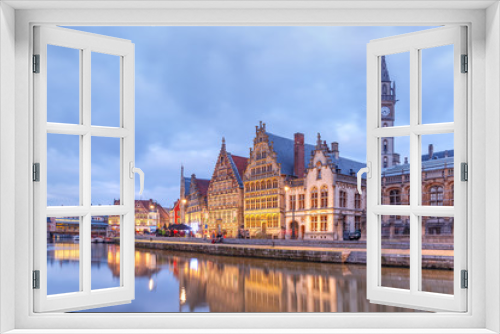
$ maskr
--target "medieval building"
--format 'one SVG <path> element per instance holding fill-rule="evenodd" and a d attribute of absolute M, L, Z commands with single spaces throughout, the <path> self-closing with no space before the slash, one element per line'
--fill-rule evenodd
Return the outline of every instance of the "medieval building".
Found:
<path fill-rule="evenodd" d="M 208 221 L 208 216 L 207 193 L 210 180 L 206 179 L 198 179 L 194 173 L 188 181 L 184 178 L 182 167 L 181 172 L 181 223 L 185 224 L 191 227 L 194 233 L 201 231 Z"/>
<path fill-rule="evenodd" d="M 208 189 L 208 205 L 209 213 L 208 226 L 204 227 L 204 232 L 210 236 L 216 235 L 220 233 L 228 237 L 237 237 L 239 231 L 244 228 L 243 205 L 243 185 L 242 176 L 248 162 L 248 158 L 234 155 L 226 151 L 225 139 L 223 137 L 221 148 Z"/>
<path fill-rule="evenodd" d="M 357 193 L 356 187 L 357 183 L 356 174 L 359 169 L 364 167 L 364 164 L 340 156 L 338 142 L 333 142 L 329 147 L 318 134 L 317 142 L 307 160 L 307 167 L 302 178 L 290 179 L 286 184 L 287 195 L 286 214 L 286 238 L 297 239 L 339 240 L 346 239 L 357 230 L 361 232 L 362 236 L 365 236 L 366 217 L 366 203 L 365 192 L 361 195 Z M 365 180 L 363 180 L 363 188 L 365 188 Z"/>
<path fill-rule="evenodd" d="M 281 137 L 267 132 L 265 123 L 260 122 L 259 126 L 256 126 L 256 134 L 246 170 L 243 177 L 245 207 L 244 205 L 245 227 L 253 237 L 268 236 L 283 238 L 286 232 L 285 221 L 285 182 L 294 177 L 302 176 L 304 171 L 304 157 L 309 156 L 313 147 L 309 145 L 304 145 L 303 134 L 297 133 L 294 140 Z"/>
<path fill-rule="evenodd" d="M 453 206 L 454 190 L 453 186 L 454 180 L 454 150 L 435 152 L 432 143 L 428 148 L 428 153 L 421 156 L 422 179 L 422 205 L 439 206 Z M 402 165 L 400 162 L 400 155 L 394 152 L 394 137 L 382 138 L 381 145 L 382 172 L 381 179 L 381 205 L 410 205 L 410 166 L 407 157 Z M 381 61 L 382 71 L 381 116 L 382 127 L 393 127 L 396 116 L 395 104 L 396 100 L 396 85 L 391 82 L 385 58 L 383 56 Z M 422 242 L 453 242 L 453 217 L 422 217 Z M 409 241 L 410 225 L 409 216 L 382 216 L 382 237 L 387 240 L 404 241 Z"/>
<path fill-rule="evenodd" d="M 437 206 L 454 206 L 454 150 L 434 152 L 432 143 L 428 148 L 428 153 L 422 156 L 422 172 L 421 176 L 422 184 L 422 205 Z M 389 205 L 410 205 L 410 165 L 405 158 L 405 163 L 388 168 L 382 171 L 382 204 Z M 453 242 L 453 217 L 422 217 L 422 236 L 424 242 Z M 408 240 L 410 228 L 409 216 L 385 216 L 382 220 L 382 237 L 388 239 Z"/>
<path fill-rule="evenodd" d="M 165 229 L 171 223 L 170 218 L 169 210 L 164 208 L 158 203 L 152 199 L 147 200 L 135 200 L 135 231 L 145 233 L 153 233 L 158 229 Z M 120 216 L 109 216 L 109 223 L 111 231 L 114 231 L 114 234 L 119 235 L 120 227 Z M 120 200 L 114 200 L 114 205 L 120 205 Z"/>

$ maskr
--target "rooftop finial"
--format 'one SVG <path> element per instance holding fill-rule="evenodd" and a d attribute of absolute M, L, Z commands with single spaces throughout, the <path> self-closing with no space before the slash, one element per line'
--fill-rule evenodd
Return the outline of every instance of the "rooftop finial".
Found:
<path fill-rule="evenodd" d="M 320 147 L 322 142 L 321 141 L 321 137 L 320 133 L 317 133 L 317 146 Z"/>

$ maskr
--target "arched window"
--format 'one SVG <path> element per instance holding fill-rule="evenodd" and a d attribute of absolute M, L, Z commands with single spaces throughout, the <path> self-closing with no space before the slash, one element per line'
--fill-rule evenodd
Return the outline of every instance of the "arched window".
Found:
<path fill-rule="evenodd" d="M 388 86 L 384 85 L 382 87 L 382 93 L 383 95 L 387 95 L 387 87 Z"/>
<path fill-rule="evenodd" d="M 267 199 L 267 208 L 271 208 L 272 206 L 272 199 L 273 198 L 269 197 Z"/>
<path fill-rule="evenodd" d="M 387 168 L 388 166 L 388 158 L 386 157 L 384 157 L 383 164 L 383 168 Z"/>
<path fill-rule="evenodd" d="M 346 207 L 347 201 L 347 193 L 345 191 L 341 190 L 339 193 L 339 207 Z"/>
<path fill-rule="evenodd" d="M 321 190 L 321 208 L 326 208 L 328 205 L 328 191 L 327 187 L 322 187 Z"/>
<path fill-rule="evenodd" d="M 389 195 L 390 199 L 390 205 L 401 205 L 401 200 L 400 191 L 395 189 L 396 190 L 391 190 Z"/>
<path fill-rule="evenodd" d="M 273 188 L 278 188 L 278 180 L 277 179 L 273 179 Z"/>
<path fill-rule="evenodd" d="M 263 179 L 263 181 L 261 181 L 261 188 L 262 190 L 266 189 L 266 183 Z"/>
<path fill-rule="evenodd" d="M 434 186 L 430 188 L 430 205 L 433 206 L 442 206 L 443 204 L 443 187 L 441 186 Z"/>
<path fill-rule="evenodd" d="M 272 181 L 271 180 L 267 180 L 267 189 L 271 189 L 272 187 Z"/>
<path fill-rule="evenodd" d="M 317 171 L 317 178 L 318 180 L 322 178 L 321 172 L 321 168 L 318 168 Z"/>
<path fill-rule="evenodd" d="M 254 191 L 255 189 L 254 183 L 252 182 L 251 181 L 250 185 L 249 189 L 250 187 L 250 191 Z"/>
<path fill-rule="evenodd" d="M 272 199 L 272 206 L 273 208 L 277 208 L 278 206 L 277 196 L 274 196 Z"/>
<path fill-rule="evenodd" d="M 260 186 L 260 182 L 257 181 L 256 184 L 255 190 L 260 190 L 261 189 Z"/>
<path fill-rule="evenodd" d="M 317 188 L 314 187 L 311 192 L 311 208 L 317 208 L 318 206 L 318 192 Z"/>
<path fill-rule="evenodd" d="M 256 228 L 260 228 L 261 226 L 261 217 L 262 216 L 258 215 L 255 218 L 255 226 Z"/>
<path fill-rule="evenodd" d="M 387 153 L 388 149 L 388 144 L 387 140 L 384 140 L 383 145 L 383 152 L 386 153 Z"/>

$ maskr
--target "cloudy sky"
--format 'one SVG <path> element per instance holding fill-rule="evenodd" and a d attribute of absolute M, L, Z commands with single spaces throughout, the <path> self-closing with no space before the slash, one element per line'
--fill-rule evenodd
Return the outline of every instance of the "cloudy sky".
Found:
<path fill-rule="evenodd" d="M 144 194 L 137 199 L 153 199 L 169 208 L 179 196 L 180 165 L 184 165 L 187 178 L 194 172 L 198 178 L 210 178 L 220 148 L 222 135 L 226 138 L 227 148 L 232 154 L 248 156 L 258 121 L 266 122 L 268 132 L 291 138 L 295 132 L 303 132 L 308 143 L 314 143 L 318 131 L 328 143 L 338 140 L 341 156 L 366 161 L 366 46 L 370 40 L 423 30 L 429 27 L 71 27 L 75 29 L 131 40 L 135 44 L 136 60 L 136 163 L 146 174 Z M 78 123 L 78 51 L 51 46 L 48 51 L 48 121 Z M 453 121 L 452 65 L 450 61 L 453 48 L 449 46 L 423 51 L 423 122 Z M 48 135 L 48 205 L 78 205 L 78 138 L 62 135 Z M 117 126 L 119 121 L 119 60 L 113 56 L 92 54 L 92 124 L 97 125 Z M 92 142 L 92 204 L 110 204 L 119 195 L 119 141 L 112 138 L 94 138 Z M 407 54 L 387 56 L 387 63 L 391 78 L 397 83 L 396 125 L 408 124 L 409 86 L 409 58 Z M 432 142 L 436 151 L 452 148 L 452 135 L 439 135 L 422 138 L 423 151 Z M 396 151 L 408 157 L 407 139 L 396 141 Z"/>

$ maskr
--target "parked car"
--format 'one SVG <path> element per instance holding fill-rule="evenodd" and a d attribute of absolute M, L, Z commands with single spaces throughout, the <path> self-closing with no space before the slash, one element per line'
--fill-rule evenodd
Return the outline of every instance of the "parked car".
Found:
<path fill-rule="evenodd" d="M 343 236 L 343 240 L 359 240 L 361 237 L 361 231 L 360 229 L 356 229 L 354 232 L 348 231 L 344 231 Z"/>

